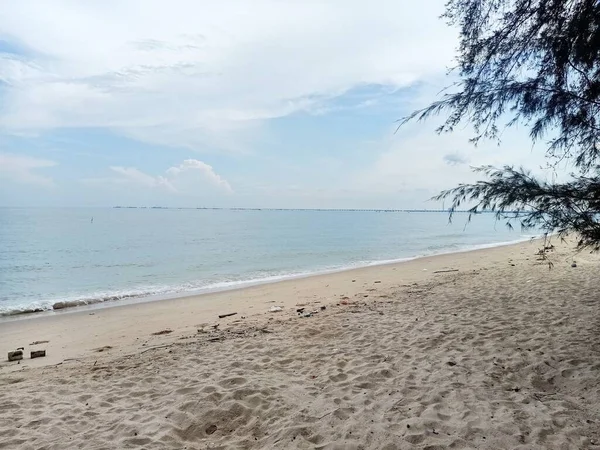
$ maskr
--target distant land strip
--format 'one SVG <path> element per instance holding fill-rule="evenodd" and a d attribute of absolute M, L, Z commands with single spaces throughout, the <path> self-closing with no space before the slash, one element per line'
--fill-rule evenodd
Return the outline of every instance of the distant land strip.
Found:
<path fill-rule="evenodd" d="M 214 210 L 237 211 L 307 211 L 330 212 L 391 212 L 414 213 L 449 213 L 449 209 L 365 209 L 343 208 L 255 208 L 233 207 L 174 207 L 152 206 L 114 206 L 115 209 L 154 209 L 177 210 Z M 474 212 L 467 210 L 456 210 L 452 213 L 470 213 L 474 214 L 491 213 L 496 213 L 496 211 L 489 211 L 487 210 Z M 518 214 L 518 211 L 501 211 L 505 214 Z"/>

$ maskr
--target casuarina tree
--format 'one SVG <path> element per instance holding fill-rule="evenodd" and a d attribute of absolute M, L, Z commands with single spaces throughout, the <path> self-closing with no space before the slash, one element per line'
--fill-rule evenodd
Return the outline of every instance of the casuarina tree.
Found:
<path fill-rule="evenodd" d="M 579 246 L 600 247 L 600 0 L 448 0 L 444 16 L 449 24 L 460 29 L 460 40 L 457 66 L 453 69 L 459 80 L 449 88 L 441 99 L 407 117 L 402 121 L 421 120 L 434 114 L 445 113 L 446 119 L 438 132 L 451 132 L 459 123 L 468 122 L 475 128 L 474 142 L 484 139 L 497 139 L 504 128 L 518 124 L 527 126 L 531 140 L 545 142 L 549 165 L 568 164 L 572 169 L 571 180 L 563 183 L 549 183 L 536 178 L 523 168 L 505 167 L 482 167 L 474 169 L 483 175 L 483 180 L 473 184 L 464 184 L 440 193 L 436 200 L 451 199 L 451 213 L 462 205 L 468 204 L 472 213 L 484 210 L 494 210 L 498 218 L 511 222 L 518 221 L 524 227 L 536 227 L 561 234 L 574 232 L 580 237 Z"/>

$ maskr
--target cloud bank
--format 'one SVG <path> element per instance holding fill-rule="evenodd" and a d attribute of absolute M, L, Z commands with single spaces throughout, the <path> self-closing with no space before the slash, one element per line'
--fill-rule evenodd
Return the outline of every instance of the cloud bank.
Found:
<path fill-rule="evenodd" d="M 189 159 L 177 166 L 171 167 L 165 171 L 165 175 L 153 176 L 133 167 L 110 166 L 110 170 L 120 176 L 112 178 L 87 180 L 93 182 L 103 182 L 113 184 L 122 184 L 127 183 L 136 188 L 153 189 L 174 194 L 185 194 L 193 196 L 205 195 L 209 193 L 216 194 L 232 194 L 233 190 L 228 182 L 215 172 L 211 166 L 201 161 L 194 159 Z"/>
<path fill-rule="evenodd" d="M 249 143 L 258 138 L 264 121 L 304 111 L 319 111 L 330 100 L 360 86 L 381 85 L 394 89 L 407 86 L 424 77 L 443 72 L 453 53 L 453 31 L 439 24 L 443 1 L 430 2 L 427 9 L 410 1 L 377 0 L 373 1 L 283 2 L 271 0 L 213 2 L 192 0 L 179 0 L 167 3 L 161 0 L 143 0 L 94 2 L 21 0 L 0 2 L 0 28 L 22 52 L 4 52 L 0 57 L 0 79 L 4 84 L 4 105 L 0 112 L 0 126 L 7 132 L 38 132 L 67 127 L 102 127 L 150 143 L 202 150 L 233 152 L 248 151 Z"/>

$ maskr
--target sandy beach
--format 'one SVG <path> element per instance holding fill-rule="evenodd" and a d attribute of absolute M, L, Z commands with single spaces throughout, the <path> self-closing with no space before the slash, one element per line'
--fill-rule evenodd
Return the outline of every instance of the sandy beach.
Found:
<path fill-rule="evenodd" d="M 552 242 L 556 247 L 547 253 L 552 269 L 535 254 L 542 244 L 538 241 L 502 247 L 418 259 L 403 263 L 371 267 L 199 296 L 97 309 L 84 309 L 0 322 L 2 360 L 11 351 L 24 346 L 25 360 L 0 363 L 0 449 L 120 448 L 175 449 L 427 449 L 464 448 L 493 449 L 600 449 L 600 318 L 598 286 L 600 254 L 576 253 L 572 242 Z M 30 350 L 46 349 L 47 357 L 29 360 Z M 220 320 L 218 315 L 238 313 Z"/>

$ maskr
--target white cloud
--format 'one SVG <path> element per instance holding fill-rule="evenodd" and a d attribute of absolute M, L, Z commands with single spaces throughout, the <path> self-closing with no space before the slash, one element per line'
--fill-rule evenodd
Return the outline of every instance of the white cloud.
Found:
<path fill-rule="evenodd" d="M 226 193 L 234 193 L 229 183 L 219 175 L 215 173 L 213 167 L 201 161 L 194 159 L 188 159 L 178 166 L 169 168 L 166 172 L 169 177 L 180 180 L 187 177 L 189 179 L 190 175 L 195 178 L 200 177 L 210 185 Z"/>
<path fill-rule="evenodd" d="M 201 150 L 210 147 L 228 151 L 244 151 L 257 136 L 264 121 L 306 110 L 321 110 L 328 100 L 360 85 L 377 84 L 398 88 L 444 71 L 452 56 L 455 43 L 453 31 L 445 27 L 438 17 L 443 8 L 443 1 L 428 2 L 427 9 L 411 0 L 341 1 L 318 2 L 261 0 L 251 1 L 143 0 L 92 2 L 57 0 L 50 2 L 0 0 L 0 29 L 30 51 L 26 57 L 0 56 L 0 79 L 8 85 L 0 118 L 0 126 L 12 132 L 70 127 L 105 127 L 142 141 Z"/>
<path fill-rule="evenodd" d="M 55 162 L 43 159 L 6 153 L 0 153 L 0 177 L 4 177 L 20 183 L 37 185 L 42 186 L 49 187 L 54 185 L 52 178 L 35 173 L 38 170 L 58 165 Z"/>
<path fill-rule="evenodd" d="M 164 192 L 194 196 L 199 196 L 209 194 L 233 194 L 230 184 L 213 170 L 212 166 L 195 159 L 187 159 L 182 164 L 167 169 L 164 175 L 153 176 L 143 172 L 136 168 L 115 166 L 109 168 L 120 176 L 115 178 L 99 178 L 84 180 L 90 184 L 128 184 L 146 189 L 157 189 Z"/>

